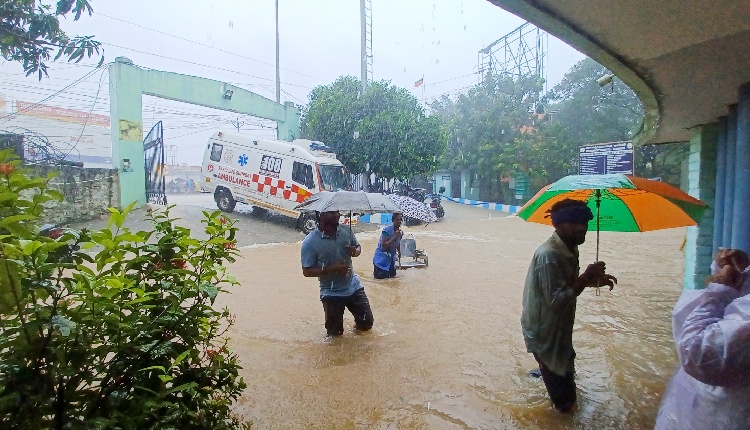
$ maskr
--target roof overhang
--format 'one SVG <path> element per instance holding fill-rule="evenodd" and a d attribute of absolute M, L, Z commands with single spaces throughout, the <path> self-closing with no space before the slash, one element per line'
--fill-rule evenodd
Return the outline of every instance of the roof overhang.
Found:
<path fill-rule="evenodd" d="M 642 102 L 645 114 L 642 128 L 635 140 L 640 143 L 666 143 L 690 140 L 690 128 L 712 122 L 727 114 L 727 106 L 737 102 L 737 87 L 750 81 L 750 2 L 739 0 L 698 0 L 687 2 L 683 0 L 636 0 L 609 2 L 586 0 L 488 0 L 496 5 L 531 22 L 574 47 L 609 69 L 634 90 Z"/>

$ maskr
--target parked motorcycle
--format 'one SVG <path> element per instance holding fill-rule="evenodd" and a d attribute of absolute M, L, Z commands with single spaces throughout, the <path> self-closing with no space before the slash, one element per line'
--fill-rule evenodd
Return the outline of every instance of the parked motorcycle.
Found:
<path fill-rule="evenodd" d="M 408 185 L 404 184 L 397 189 L 396 194 L 406 196 L 414 199 L 420 202 L 424 202 L 427 196 L 425 188 L 412 188 Z"/>
<path fill-rule="evenodd" d="M 429 206 L 431 211 L 435 214 L 439 221 L 441 219 L 446 215 L 441 203 L 441 194 L 431 194 L 427 196 L 430 200 Z"/>

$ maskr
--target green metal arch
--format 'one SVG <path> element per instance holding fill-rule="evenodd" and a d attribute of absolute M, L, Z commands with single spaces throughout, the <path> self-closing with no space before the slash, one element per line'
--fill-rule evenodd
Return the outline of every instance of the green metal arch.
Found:
<path fill-rule="evenodd" d="M 282 140 L 292 140 L 299 136 L 300 121 L 298 108 L 292 103 L 279 104 L 255 93 L 233 85 L 215 80 L 186 75 L 143 68 L 136 66 L 127 58 L 119 57 L 109 66 L 110 80 L 110 99 L 112 158 L 113 167 L 119 170 L 120 206 L 125 207 L 134 201 L 140 206 L 145 204 L 145 176 L 143 145 L 142 94 L 243 114 L 247 114 L 277 122 L 278 138 Z"/>

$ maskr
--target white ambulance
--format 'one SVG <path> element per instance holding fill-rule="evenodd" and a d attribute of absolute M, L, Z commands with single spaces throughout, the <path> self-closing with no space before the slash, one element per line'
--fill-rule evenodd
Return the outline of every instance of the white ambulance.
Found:
<path fill-rule="evenodd" d="M 202 189 L 212 193 L 219 209 L 229 213 L 233 211 L 237 201 L 270 210 L 298 219 L 297 228 L 306 233 L 313 230 L 316 225 L 315 217 L 293 210 L 298 204 L 319 191 L 336 191 L 350 188 L 348 176 L 342 164 L 331 150 L 321 142 L 299 139 L 289 142 L 250 137 L 217 131 L 208 141 L 202 165 Z"/>

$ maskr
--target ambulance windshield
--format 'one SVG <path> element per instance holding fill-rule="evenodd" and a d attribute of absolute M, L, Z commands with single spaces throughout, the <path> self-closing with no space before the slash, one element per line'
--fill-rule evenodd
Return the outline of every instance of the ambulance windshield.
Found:
<path fill-rule="evenodd" d="M 342 165 L 318 165 L 321 178 L 322 186 L 326 191 L 332 191 L 345 190 L 349 188 L 349 181 Z"/>

